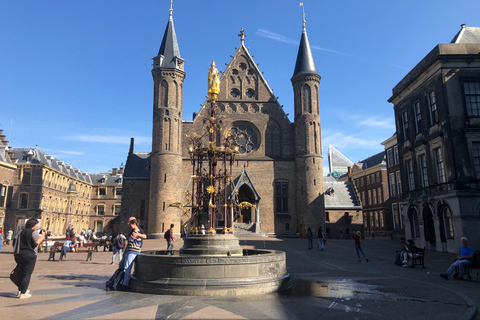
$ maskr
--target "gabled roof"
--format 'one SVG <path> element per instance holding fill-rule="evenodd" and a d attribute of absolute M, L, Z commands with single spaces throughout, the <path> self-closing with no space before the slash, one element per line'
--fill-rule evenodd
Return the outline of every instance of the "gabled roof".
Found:
<path fill-rule="evenodd" d="M 102 185 L 100 184 L 109 185 L 121 185 L 123 181 L 123 177 L 122 174 L 113 175 L 112 172 L 105 172 L 107 173 L 91 174 L 90 174 L 92 182 L 95 185 Z"/>
<path fill-rule="evenodd" d="M 361 207 L 351 183 L 347 181 L 337 181 L 332 177 L 324 177 L 325 201 L 325 209 L 328 210 L 339 209 L 361 210 Z"/>
<path fill-rule="evenodd" d="M 373 167 L 377 165 L 381 164 L 386 161 L 386 158 L 385 151 L 382 151 L 378 153 L 363 160 L 356 164 L 357 165 L 363 170 Z"/>
<path fill-rule="evenodd" d="M 0 143 L 0 162 L 2 162 L 6 163 L 10 165 L 13 165 L 13 163 L 9 156 L 7 150 L 8 152 L 8 147 Z"/>
<path fill-rule="evenodd" d="M 172 15 L 170 14 L 159 51 L 157 56 L 163 56 L 163 59 L 160 59 L 161 63 L 159 67 L 166 68 L 170 68 L 174 69 L 177 68 L 177 59 L 183 60 L 181 57 L 174 26 Z"/>
<path fill-rule="evenodd" d="M 134 152 L 129 155 L 127 162 L 127 166 L 125 168 L 124 176 L 125 180 L 130 179 L 150 179 L 150 164 L 151 166 L 150 157 L 150 152 Z"/>
<path fill-rule="evenodd" d="M 259 201 L 261 198 L 255 188 L 248 174 L 247 173 L 245 167 L 244 169 L 240 176 L 234 182 L 234 190 L 238 190 L 245 184 L 249 186 L 253 192 L 255 199 L 255 201 Z M 232 191 L 232 193 L 235 197 L 235 191 Z"/>
<path fill-rule="evenodd" d="M 480 43 L 480 27 L 468 27 L 464 24 L 461 25 L 461 30 L 457 33 L 450 43 Z"/>
<path fill-rule="evenodd" d="M 298 52 L 297 57 L 296 63 L 293 76 L 301 74 L 313 74 L 318 75 L 317 69 L 315 63 L 311 49 L 308 39 L 305 26 L 303 26 L 302 34 Z"/>
<path fill-rule="evenodd" d="M 17 148 L 13 148 L 12 151 L 14 154 L 14 158 L 17 159 L 16 164 L 42 164 L 72 177 L 73 178 L 89 183 L 93 183 L 92 182 L 90 175 L 75 168 L 70 165 L 65 164 L 64 162 L 57 159 L 52 156 L 45 153 L 37 148 L 35 149 L 32 148 L 28 149 Z"/>

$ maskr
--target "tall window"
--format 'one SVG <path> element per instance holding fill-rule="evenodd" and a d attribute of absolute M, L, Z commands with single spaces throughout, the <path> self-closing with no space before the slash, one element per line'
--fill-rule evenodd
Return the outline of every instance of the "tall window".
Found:
<path fill-rule="evenodd" d="M 404 141 L 405 139 L 406 141 L 409 137 L 409 131 L 408 114 L 406 110 L 402 113 L 403 132 Z"/>
<path fill-rule="evenodd" d="M 377 198 L 376 189 L 373 189 L 373 204 L 377 204 Z"/>
<path fill-rule="evenodd" d="M 21 193 L 19 199 L 19 209 L 27 209 L 28 207 L 28 194 L 26 193 Z"/>
<path fill-rule="evenodd" d="M 325 221 L 328 222 L 330 221 L 329 212 L 325 212 Z"/>
<path fill-rule="evenodd" d="M 375 174 L 376 178 L 376 182 L 380 182 L 380 173 L 378 172 Z"/>
<path fill-rule="evenodd" d="M 122 188 L 115 188 L 115 197 L 116 199 L 120 199 L 122 195 Z"/>
<path fill-rule="evenodd" d="M 372 203 L 372 201 L 371 190 L 368 190 L 368 204 L 371 205 Z"/>
<path fill-rule="evenodd" d="M 397 192 L 400 196 L 402 194 L 402 190 L 401 175 L 400 171 L 396 171 L 396 178 L 397 188 Z"/>
<path fill-rule="evenodd" d="M 430 112 L 430 124 L 432 125 L 438 122 L 437 106 L 436 105 L 435 91 L 433 89 L 428 95 L 429 108 Z"/>
<path fill-rule="evenodd" d="M 468 117 L 469 116 L 480 116 L 480 82 L 465 82 L 464 85 L 464 92 L 467 112 Z"/>
<path fill-rule="evenodd" d="M 397 164 L 399 163 L 399 155 L 398 146 L 394 146 L 394 163 Z"/>
<path fill-rule="evenodd" d="M 388 167 L 389 167 L 393 166 L 394 162 L 393 161 L 393 153 L 392 149 L 388 149 L 387 152 L 387 163 Z"/>
<path fill-rule="evenodd" d="M 424 188 L 429 186 L 428 179 L 427 166 L 426 159 L 426 155 L 420 155 L 418 159 L 419 159 L 420 169 L 420 175 L 422 183 L 422 187 Z"/>
<path fill-rule="evenodd" d="M 366 184 L 369 185 L 370 183 L 370 175 L 367 175 L 366 180 Z"/>
<path fill-rule="evenodd" d="M 99 198 L 104 199 L 106 196 L 106 188 L 99 188 Z"/>
<path fill-rule="evenodd" d="M 275 190 L 276 202 L 276 213 L 284 213 L 288 212 L 288 182 L 276 182 Z"/>
<path fill-rule="evenodd" d="M 381 188 L 378 188 L 377 192 L 378 196 L 378 202 L 379 204 L 382 203 L 382 197 Z"/>
<path fill-rule="evenodd" d="M 0 206 L 1 208 L 5 207 L 7 191 L 7 186 L 5 185 L 0 184 Z"/>
<path fill-rule="evenodd" d="M 114 208 L 114 215 L 118 215 L 116 216 L 120 215 L 121 211 L 121 205 L 115 205 Z"/>
<path fill-rule="evenodd" d="M 398 210 L 398 206 L 397 203 L 393 203 L 395 204 L 392 204 L 392 211 L 393 217 L 394 229 L 399 229 L 400 223 L 400 219 Z"/>
<path fill-rule="evenodd" d="M 442 149 L 440 148 L 438 148 L 434 150 L 435 157 L 436 169 L 438 179 L 438 183 L 443 183 L 446 181 L 445 176 L 444 163 L 443 165 Z"/>
<path fill-rule="evenodd" d="M 311 89 L 310 88 L 306 83 L 303 87 L 303 100 L 304 104 L 303 108 L 304 112 L 312 113 L 311 93 Z"/>
<path fill-rule="evenodd" d="M 473 142 L 472 144 L 472 148 L 474 160 L 475 173 L 475 177 L 476 179 L 480 179 L 480 142 Z"/>
<path fill-rule="evenodd" d="M 415 122 L 416 128 L 416 132 L 417 134 L 421 132 L 422 131 L 421 118 L 420 102 L 418 101 L 414 103 Z"/>
<path fill-rule="evenodd" d="M 395 178 L 394 173 L 390 173 L 389 176 L 389 182 L 390 192 L 390 196 L 392 196 L 392 197 L 396 195 L 395 184 Z"/>
<path fill-rule="evenodd" d="M 409 192 L 415 189 L 414 177 L 412 161 L 410 160 L 408 161 L 406 161 L 406 168 L 408 179 Z"/>
<path fill-rule="evenodd" d="M 445 206 L 442 211 L 442 216 L 444 229 L 446 238 L 448 239 L 452 239 L 454 238 L 454 234 L 452 218 L 451 212 L 448 206 Z"/>
<path fill-rule="evenodd" d="M 365 206 L 366 205 L 365 198 L 365 193 L 363 190 L 361 194 L 362 200 L 362 206 Z"/>
<path fill-rule="evenodd" d="M 105 206 L 101 205 L 98 205 L 97 208 L 97 215 L 101 215 L 101 216 L 105 215 Z"/>

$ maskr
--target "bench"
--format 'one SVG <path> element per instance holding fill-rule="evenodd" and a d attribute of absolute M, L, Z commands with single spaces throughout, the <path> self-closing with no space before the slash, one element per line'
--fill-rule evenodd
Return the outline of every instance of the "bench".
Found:
<path fill-rule="evenodd" d="M 93 243 L 85 243 L 82 247 L 78 247 L 78 249 L 74 252 L 70 252 L 73 253 L 82 253 L 86 252 L 87 256 L 86 261 L 92 260 L 93 252 L 98 250 L 97 249 L 97 244 Z M 60 252 L 61 252 L 64 243 L 62 242 L 55 242 L 53 246 L 51 247 L 50 254 L 48 260 L 49 261 L 51 260 L 55 261 L 55 253 Z"/>
<path fill-rule="evenodd" d="M 476 271 L 477 279 L 477 281 L 479 277 L 480 261 L 480 250 L 476 250 L 478 251 L 474 253 L 472 260 L 472 264 L 471 264 L 468 266 L 464 266 L 464 274 L 467 274 L 468 278 L 471 279 L 472 279 L 471 274 L 473 274 L 475 270 Z M 457 278 L 458 276 L 458 268 L 456 268 L 454 277 Z"/>
<path fill-rule="evenodd" d="M 425 251 L 425 247 L 422 249 L 418 248 L 418 250 L 416 253 L 412 253 L 412 255 L 410 258 L 412 263 L 411 264 L 411 268 L 415 268 L 416 265 L 420 265 L 425 269 L 424 263 Z"/>
<path fill-rule="evenodd" d="M 103 247 L 103 251 L 110 251 L 112 244 L 110 239 L 99 239 L 101 240 L 97 240 L 97 246 L 96 251 L 98 251 L 98 247 Z"/>

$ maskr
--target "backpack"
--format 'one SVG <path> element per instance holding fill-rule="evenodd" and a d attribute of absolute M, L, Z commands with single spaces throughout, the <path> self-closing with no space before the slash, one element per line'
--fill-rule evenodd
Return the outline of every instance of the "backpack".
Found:
<path fill-rule="evenodd" d="M 116 246 L 118 249 L 122 249 L 123 247 L 123 241 L 120 234 L 119 236 L 118 234 L 116 242 Z"/>
<path fill-rule="evenodd" d="M 21 243 L 20 238 L 20 234 L 21 234 L 23 230 L 21 230 L 14 235 L 13 240 L 13 251 L 14 255 L 16 255 L 20 253 L 20 247 Z"/>
<path fill-rule="evenodd" d="M 117 291 L 119 288 L 123 283 L 125 272 L 123 268 L 118 268 L 112 276 L 106 283 L 105 291 Z"/>
<path fill-rule="evenodd" d="M 164 233 L 164 239 L 168 241 L 170 238 L 170 230 L 171 229 L 167 230 L 168 231 Z"/>

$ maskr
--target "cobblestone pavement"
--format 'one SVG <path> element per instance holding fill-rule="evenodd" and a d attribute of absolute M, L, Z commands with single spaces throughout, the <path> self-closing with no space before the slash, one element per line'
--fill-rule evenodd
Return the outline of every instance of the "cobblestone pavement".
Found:
<path fill-rule="evenodd" d="M 394 265 L 395 250 L 399 248 L 399 241 L 379 237 L 363 240 L 363 247 L 369 261 L 357 261 L 353 240 L 328 240 L 325 251 L 307 249 L 306 239 L 240 239 L 240 245 L 249 248 L 270 249 L 287 251 L 287 267 L 293 281 L 292 289 L 288 293 L 243 297 L 199 297 L 165 296 L 125 292 L 104 292 L 105 282 L 114 272 L 117 264 L 111 265 L 111 252 L 98 252 L 93 254 L 93 261 L 85 261 L 86 253 L 69 253 L 62 263 L 47 261 L 49 255 L 40 253 L 30 286 L 33 298 L 22 300 L 15 298 L 16 288 L 8 277 L 15 264 L 10 248 L 4 247 L 0 255 L 0 314 L 2 319 L 220 319 L 383 319 L 476 319 L 475 310 L 480 308 L 480 281 L 478 275 L 473 275 L 473 279 L 460 281 L 454 279 L 444 280 L 438 274 L 444 272 L 454 259 L 454 254 L 426 251 L 425 268 L 402 268 Z M 142 250 L 163 250 L 166 246 L 165 240 L 146 240 Z M 181 248 L 181 241 L 176 241 L 176 248 Z"/>

